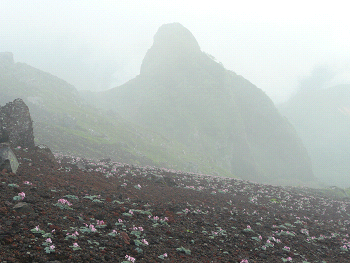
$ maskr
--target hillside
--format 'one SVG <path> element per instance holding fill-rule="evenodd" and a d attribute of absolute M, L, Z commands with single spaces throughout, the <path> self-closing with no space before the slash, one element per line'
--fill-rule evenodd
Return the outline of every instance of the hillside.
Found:
<path fill-rule="evenodd" d="M 99 162 L 66 156 L 56 156 L 57 163 L 44 153 L 14 149 L 21 164 L 16 174 L 0 171 L 0 259 L 4 262 L 53 262 L 57 263 L 82 262 L 196 262 L 200 263 L 219 262 L 249 263 L 258 262 L 350 262 L 349 215 L 350 204 L 348 199 L 331 198 L 318 191 L 306 188 L 282 187 L 254 184 L 246 181 L 173 171 L 150 167 L 139 167 L 109 161 Z"/>
<path fill-rule="evenodd" d="M 205 159 L 210 160 L 224 171 L 220 175 L 234 176 L 259 182 L 268 182 L 276 184 L 303 184 L 314 180 L 310 159 L 302 143 L 291 124 L 279 114 L 272 101 L 264 92 L 242 77 L 226 69 L 211 56 L 201 51 L 198 43 L 190 31 L 177 23 L 162 25 L 155 35 L 153 44 L 146 54 L 142 63 L 139 75 L 122 85 L 107 91 L 91 95 L 85 93 L 85 99 L 99 107 L 117 112 L 122 117 L 131 122 L 155 131 L 172 140 L 187 146 L 189 150 L 201 154 Z M 193 162 L 202 173 L 202 167 L 193 160 Z"/>
<path fill-rule="evenodd" d="M 350 161 L 350 156 L 349 152 L 350 144 L 349 136 L 350 132 L 350 85 L 341 85 L 325 89 L 314 89 L 307 91 L 300 92 L 284 104 L 279 105 L 279 109 L 282 114 L 286 116 L 296 129 L 309 153 L 313 163 L 313 169 L 316 177 L 328 184 L 335 185 L 342 187 L 349 187 Z"/>
<path fill-rule="evenodd" d="M 28 105 L 33 122 L 35 140 L 35 144 L 45 144 L 53 151 L 83 157 L 102 159 L 110 158 L 115 161 L 143 165 L 155 165 L 159 167 L 164 167 L 190 171 L 197 171 L 197 166 L 201 166 L 202 170 L 210 174 L 221 169 L 207 159 L 203 158 L 200 154 L 191 152 L 185 145 L 169 139 L 153 131 L 131 123 L 123 119 L 114 111 L 99 110 L 85 103 L 80 97 L 76 89 L 65 81 L 24 63 L 14 62 L 13 54 L 9 52 L 1 52 L 0 57 L 0 104 L 4 105 L 10 101 L 20 98 Z M 186 151 L 187 155 L 182 154 Z"/>

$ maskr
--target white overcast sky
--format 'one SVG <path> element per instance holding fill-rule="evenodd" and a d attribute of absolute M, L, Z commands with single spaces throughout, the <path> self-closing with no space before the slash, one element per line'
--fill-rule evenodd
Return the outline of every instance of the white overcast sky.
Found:
<path fill-rule="evenodd" d="M 350 83 L 350 17 L 347 1 L 299 1 L 269 1 L 236 1 L 218 0 L 214 1 L 150 0 L 130 1 L 118 0 L 113 1 L 63 0 L 0 0 L 0 51 L 12 51 L 16 62 L 23 62 L 64 79 L 81 89 L 103 90 L 123 83 L 137 75 L 144 56 L 153 43 L 153 37 L 159 27 L 164 23 L 178 22 L 190 30 L 197 40 L 202 50 L 214 56 L 227 68 L 244 77 L 263 90 L 277 103 L 287 99 L 297 88 L 300 79 L 311 74 L 312 70 L 318 66 L 329 67 L 336 75 L 327 85 Z"/>

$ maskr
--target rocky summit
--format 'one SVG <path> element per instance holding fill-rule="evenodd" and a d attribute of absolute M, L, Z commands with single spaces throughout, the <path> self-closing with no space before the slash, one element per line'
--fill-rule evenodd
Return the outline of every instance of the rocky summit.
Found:
<path fill-rule="evenodd" d="M 190 31 L 177 22 L 161 26 L 155 35 L 153 45 L 147 52 L 142 63 L 139 75 L 125 84 L 102 93 L 102 99 L 99 106 L 118 112 L 123 118 L 158 132 L 171 140 L 180 142 L 189 147 L 188 152 L 195 152 L 205 156 L 212 163 L 219 166 L 222 171 L 215 171 L 222 175 L 234 176 L 259 182 L 284 183 L 304 183 L 314 179 L 309 156 L 293 127 L 285 118 L 280 115 L 270 98 L 264 92 L 242 77 L 227 69 L 210 55 L 202 52 L 195 38 Z M 192 162 L 192 167 L 196 167 L 197 171 L 201 173 L 201 167 Z"/>
<path fill-rule="evenodd" d="M 154 42 L 152 46 L 146 54 L 143 60 L 140 71 L 140 75 L 159 76 L 165 75 L 168 78 L 174 79 L 177 77 L 182 77 L 175 73 L 189 73 L 188 71 L 191 67 L 191 58 L 201 53 L 199 44 L 190 31 L 178 23 L 174 23 L 161 26 L 158 30 L 154 37 Z"/>

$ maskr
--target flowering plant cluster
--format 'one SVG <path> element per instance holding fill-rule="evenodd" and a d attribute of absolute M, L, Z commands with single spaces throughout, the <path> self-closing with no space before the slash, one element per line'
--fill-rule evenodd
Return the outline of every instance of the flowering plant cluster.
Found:
<path fill-rule="evenodd" d="M 51 233 L 45 233 L 45 231 L 40 229 L 39 225 L 38 224 L 35 228 L 31 229 L 31 233 L 32 232 L 36 234 L 41 234 L 42 236 L 43 237 L 47 239 L 41 244 L 46 247 L 44 249 L 45 251 L 45 252 L 49 254 L 50 253 L 55 251 L 55 246 L 52 241 L 51 238 Z M 53 233 L 56 230 L 52 230 Z"/>
<path fill-rule="evenodd" d="M 40 229 L 39 225 L 38 224 L 35 228 L 31 229 L 31 232 L 35 233 L 44 234 L 45 232 L 45 231 Z"/>
<path fill-rule="evenodd" d="M 13 196 L 13 200 L 18 201 L 19 200 L 23 200 L 25 197 L 25 193 L 23 192 L 19 193 L 18 194 L 18 195 L 14 197 Z"/>
<path fill-rule="evenodd" d="M 47 238 L 43 244 L 45 247 L 45 249 L 44 249 L 46 253 L 50 253 L 55 251 L 55 245 L 51 244 L 53 243 L 51 239 L 52 238 Z"/>
<path fill-rule="evenodd" d="M 163 259 L 164 259 L 168 256 L 167 253 L 165 253 L 159 256 L 158 257 L 158 258 Z"/>
<path fill-rule="evenodd" d="M 133 263 L 134 263 L 136 259 L 128 255 L 126 255 L 125 258 L 129 261 Z"/>
<path fill-rule="evenodd" d="M 161 222 L 163 224 L 167 224 L 165 223 L 169 221 L 169 218 L 168 217 L 164 217 L 164 219 L 162 219 L 157 216 L 153 216 L 153 217 L 150 215 L 148 215 L 148 218 L 152 220 L 154 223 Z"/>
<path fill-rule="evenodd" d="M 97 224 L 96 228 L 103 228 L 107 226 L 103 220 L 96 220 Z"/>
<path fill-rule="evenodd" d="M 72 246 L 68 246 L 70 247 L 74 250 L 72 251 L 80 250 L 81 250 L 81 249 L 77 242 L 75 242 L 75 244 L 74 242 Z"/>
<path fill-rule="evenodd" d="M 139 190 L 141 189 L 141 185 L 139 184 L 137 185 L 136 185 L 133 187 Z"/>
<path fill-rule="evenodd" d="M 53 205 L 57 206 L 62 209 L 73 210 L 73 208 L 71 208 L 72 204 L 72 202 L 71 204 L 68 200 L 64 199 L 59 199 L 57 203 Z"/>
<path fill-rule="evenodd" d="M 248 226 L 242 231 L 249 232 L 254 232 L 254 231 L 251 227 L 250 225 L 246 225 Z"/>
<path fill-rule="evenodd" d="M 69 233 L 66 234 L 66 238 L 65 239 L 67 240 L 71 238 L 72 239 L 78 239 L 78 236 L 79 234 L 76 230 L 75 232 L 71 234 Z"/>
<path fill-rule="evenodd" d="M 80 230 L 82 232 L 88 232 L 86 233 L 96 232 L 97 230 L 93 224 L 88 225 L 85 223 L 84 222 L 85 227 L 81 227 Z"/>

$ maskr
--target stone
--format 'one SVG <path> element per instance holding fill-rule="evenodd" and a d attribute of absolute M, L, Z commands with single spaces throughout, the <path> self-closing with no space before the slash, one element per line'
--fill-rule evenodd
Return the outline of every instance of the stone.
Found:
<path fill-rule="evenodd" d="M 23 213 L 30 213 L 34 212 L 33 208 L 28 203 L 24 202 L 20 202 L 16 204 L 13 208 L 16 212 Z"/>
<path fill-rule="evenodd" d="M 0 143 L 0 170 L 1 172 L 4 168 L 5 169 L 9 172 L 11 172 L 16 173 L 17 169 L 18 169 L 19 165 L 18 161 L 15 155 L 9 146 L 9 143 Z"/>
<path fill-rule="evenodd" d="M 130 238 L 126 232 L 121 232 L 121 235 L 123 240 L 125 244 L 130 245 Z"/>
<path fill-rule="evenodd" d="M 47 161 L 53 164 L 57 163 L 55 157 L 48 146 L 42 144 L 37 146 L 36 145 L 35 150 L 36 154 Z"/>
<path fill-rule="evenodd" d="M 6 105 L 0 108 L 0 142 L 8 142 L 11 147 L 16 147 L 29 148 L 31 149 L 35 147 L 34 140 L 32 120 L 30 114 L 29 109 L 22 99 L 18 98 L 12 102 L 7 103 Z"/>

